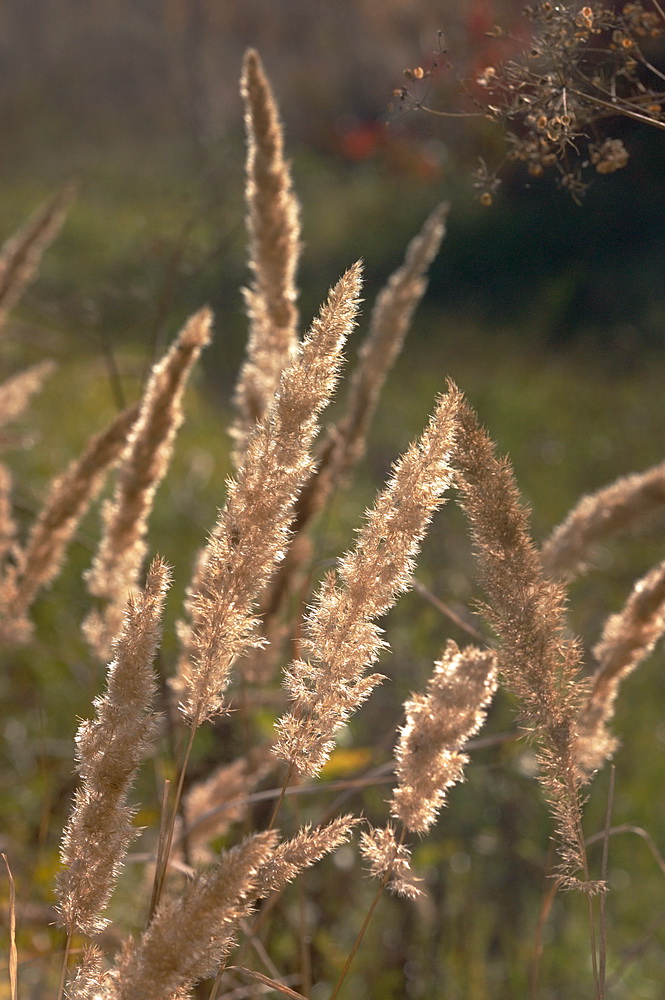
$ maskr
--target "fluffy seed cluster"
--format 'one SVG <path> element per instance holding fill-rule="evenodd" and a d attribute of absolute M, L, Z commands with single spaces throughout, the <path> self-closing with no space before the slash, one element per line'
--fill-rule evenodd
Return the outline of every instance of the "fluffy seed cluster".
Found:
<path fill-rule="evenodd" d="M 417 886 L 410 865 L 410 850 L 397 840 L 394 828 L 389 824 L 384 827 L 371 829 L 361 834 L 360 851 L 370 865 L 370 875 L 383 881 L 394 895 L 409 899 L 416 899 L 422 892 Z"/>
<path fill-rule="evenodd" d="M 500 638 L 499 663 L 506 683 L 519 696 L 524 725 L 539 735 L 539 777 L 554 813 L 561 844 L 562 878 L 573 883 L 580 877 L 591 888 L 585 873 L 585 855 L 581 825 L 580 780 L 577 765 L 576 728 L 586 689 L 580 677 L 581 655 L 578 644 L 567 636 L 564 587 L 547 578 L 538 552 L 529 534 L 527 511 L 523 508 L 509 461 L 498 459 L 492 442 L 468 404 L 461 405 L 455 452 L 462 506 L 468 518 L 482 581 L 489 600 L 483 611 Z"/>
<path fill-rule="evenodd" d="M 186 650 L 181 666 L 179 688 L 184 716 L 195 726 L 223 710 L 223 696 L 232 662 L 251 646 L 257 600 L 283 556 L 288 543 L 295 499 L 312 470 L 311 446 L 318 430 L 318 415 L 330 399 L 337 381 L 343 345 L 352 330 L 358 306 L 360 286 L 360 264 L 348 270 L 334 288 L 290 366 L 282 374 L 279 389 L 265 417 L 257 423 L 248 438 L 244 461 L 236 480 L 228 484 L 226 504 L 199 563 L 188 604 L 192 626 L 183 633 Z"/>
<path fill-rule="evenodd" d="M 593 651 L 598 667 L 591 679 L 592 687 L 589 697 L 580 714 L 578 725 L 578 745 L 579 763 L 585 775 L 589 776 L 602 766 L 616 748 L 617 741 L 606 728 L 613 715 L 615 702 L 621 682 L 649 655 L 665 631 L 665 563 L 661 563 L 636 583 L 623 609 L 608 619 L 600 641 Z"/>
<path fill-rule="evenodd" d="M 104 995 L 104 1000 L 163 1000 L 192 987 L 198 981 L 214 974 L 234 946 L 239 922 L 251 913 L 258 893 L 261 867 L 271 858 L 277 841 L 277 832 L 267 831 L 249 837 L 241 844 L 225 853 L 212 870 L 200 872 L 189 882 L 178 897 L 163 900 L 146 931 L 138 941 L 128 943 L 118 960 L 111 980 Z"/>
<path fill-rule="evenodd" d="M 57 889 L 61 920 L 68 930 L 94 934 L 107 924 L 101 914 L 112 894 L 127 847 L 137 832 L 132 825 L 134 810 L 125 803 L 142 759 L 150 752 L 157 725 L 153 702 L 156 687 L 152 667 L 160 635 L 160 623 L 170 575 L 165 565 L 157 559 L 150 568 L 144 591 L 128 601 L 123 629 L 114 645 L 115 660 L 109 665 L 106 694 L 95 701 L 96 718 L 82 724 L 76 738 L 78 762 L 77 766 L 81 779 L 71 816 L 63 837 L 61 852 L 63 869 L 58 878 Z"/>
<path fill-rule="evenodd" d="M 451 479 L 450 458 L 460 393 L 451 384 L 449 393 L 441 399 L 426 431 L 396 463 L 391 480 L 379 496 L 358 536 L 356 547 L 339 561 L 337 575 L 329 575 L 321 586 L 306 624 L 306 637 L 303 646 L 309 658 L 293 661 L 285 676 L 285 685 L 294 705 L 280 721 L 275 752 L 300 774 L 314 775 L 323 767 L 334 745 L 334 735 L 366 699 L 382 678 L 379 674 L 365 675 L 366 668 L 375 662 L 384 644 L 376 621 L 408 587 L 418 549 L 434 511 L 442 504 Z"/>
<path fill-rule="evenodd" d="M 203 309 L 191 317 L 164 358 L 153 370 L 123 454 L 113 498 L 105 504 L 103 514 L 104 527 L 101 541 L 88 577 L 89 593 L 108 602 L 104 614 L 91 614 L 86 627 L 86 634 L 94 649 L 103 656 L 118 627 L 126 594 L 134 589 L 146 554 L 147 523 L 156 492 L 167 471 L 177 431 L 184 419 L 182 400 L 188 377 L 201 352 L 211 339 L 212 315 L 208 309 Z"/>
<path fill-rule="evenodd" d="M 461 780 L 468 757 L 459 750 L 469 738 L 479 730 L 485 720 L 485 710 L 497 687 L 496 655 L 491 651 L 471 647 L 461 650 L 450 640 L 441 659 L 436 664 L 426 694 L 413 696 L 405 705 L 407 722 L 401 730 L 395 754 L 398 783 L 391 804 L 391 813 L 411 832 L 426 833 L 435 821 L 437 813 L 443 804 L 448 787 Z"/>

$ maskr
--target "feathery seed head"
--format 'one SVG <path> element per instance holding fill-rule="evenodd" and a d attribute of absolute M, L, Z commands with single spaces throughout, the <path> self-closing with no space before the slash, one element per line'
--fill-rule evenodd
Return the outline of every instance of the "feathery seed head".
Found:
<path fill-rule="evenodd" d="M 223 710 L 223 693 L 228 681 L 231 664 L 258 641 L 252 634 L 256 626 L 255 607 L 259 596 L 281 559 L 288 544 L 295 501 L 312 468 L 311 446 L 318 431 L 318 416 L 331 398 L 337 382 L 344 344 L 353 327 L 359 301 L 361 267 L 358 262 L 337 282 L 289 367 L 282 374 L 279 389 L 264 417 L 253 428 L 247 442 L 244 463 L 228 490 L 226 504 L 201 557 L 192 583 L 188 605 L 192 626 L 183 632 L 186 647 L 177 684 L 185 717 L 196 725 Z"/>
<path fill-rule="evenodd" d="M 487 706 L 493 697 L 497 684 L 496 655 L 491 651 L 471 647 L 461 650 L 450 640 L 429 682 L 427 694 L 415 696 L 405 704 L 406 724 L 400 731 L 400 737 L 395 755 L 398 783 L 391 805 L 392 815 L 399 819 L 407 830 L 424 834 L 434 824 L 438 810 L 444 803 L 447 788 L 461 779 L 468 758 L 460 751 L 466 741 L 479 730 L 484 721 Z"/>

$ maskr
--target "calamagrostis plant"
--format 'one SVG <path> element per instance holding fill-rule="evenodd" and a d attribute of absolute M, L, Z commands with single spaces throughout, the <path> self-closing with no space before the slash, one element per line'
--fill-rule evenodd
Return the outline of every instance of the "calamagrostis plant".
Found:
<path fill-rule="evenodd" d="M 104 928 L 107 922 L 102 915 L 113 891 L 128 845 L 137 832 L 132 823 L 135 810 L 125 803 L 141 760 L 151 751 L 157 723 L 153 703 L 156 687 L 152 664 L 159 641 L 161 617 L 170 577 L 165 565 L 157 559 L 151 566 L 144 590 L 128 601 L 122 630 L 113 647 L 115 658 L 109 667 L 106 694 L 95 702 L 95 720 L 82 723 L 77 735 L 77 767 L 82 780 L 63 839 L 61 852 L 63 869 L 58 878 L 57 891 L 61 921 L 71 934 L 75 929 L 91 935 Z"/>
<path fill-rule="evenodd" d="M 7 571 L 6 563 L 9 555 L 14 547 L 14 541 L 17 529 L 14 521 L 11 495 L 13 483 L 10 471 L 4 464 L 0 463 L 0 572 L 4 576 Z M 0 610 L 5 603 L 4 596 L 6 592 L 6 585 L 4 579 L 0 586 Z"/>
<path fill-rule="evenodd" d="M 392 824 L 388 823 L 384 827 L 371 828 L 361 834 L 360 850 L 369 865 L 369 873 L 373 877 L 381 880 L 382 886 L 386 886 L 393 895 L 412 900 L 422 895 L 411 869 L 411 850 L 399 840 Z"/>
<path fill-rule="evenodd" d="M 15 594 L 16 564 L 23 559 L 17 540 L 17 526 L 14 519 L 12 496 L 13 479 L 6 464 L 0 464 L 0 633 L 6 641 L 16 641 L 28 635 L 29 627 L 22 614 L 8 613 L 9 604 Z M 44 380 L 53 370 L 53 364 L 45 360 L 5 380 L 0 386 L 0 424 L 2 428 L 23 413 L 32 395 L 40 389 Z M 0 433 L 0 447 L 4 448 L 18 444 L 7 433 Z"/>
<path fill-rule="evenodd" d="M 36 211 L 23 227 L 0 247 L 0 327 L 4 322 L 7 314 L 16 303 L 35 276 L 43 253 L 57 235 L 65 219 L 76 192 L 75 185 L 68 185 L 60 191 Z"/>
<path fill-rule="evenodd" d="M 315 473 L 306 485 L 298 505 L 296 525 L 300 531 L 318 509 L 324 505 L 332 491 L 363 456 L 366 438 L 386 377 L 400 353 L 413 315 L 427 287 L 427 270 L 438 252 L 445 232 L 448 205 L 442 203 L 432 212 L 407 248 L 403 264 L 393 273 L 379 294 L 372 309 L 368 330 L 359 349 L 357 364 L 350 379 L 344 416 L 338 423 L 329 428 Z"/>
<path fill-rule="evenodd" d="M 261 869 L 273 855 L 277 839 L 276 831 L 265 831 L 251 836 L 238 846 L 224 853 L 221 859 L 212 869 L 198 873 L 177 897 L 163 899 L 148 928 L 139 941 L 127 943 L 103 992 L 104 1000 L 165 1000 L 189 988 L 196 982 L 215 973 L 234 946 L 239 922 L 251 913 L 259 892 Z"/>
<path fill-rule="evenodd" d="M 601 767 L 617 747 L 618 742 L 606 729 L 613 715 L 615 702 L 621 682 L 630 673 L 647 657 L 665 631 L 665 563 L 661 563 L 636 583 L 630 596 L 623 609 L 608 619 L 600 641 L 593 650 L 598 666 L 591 679 L 593 688 L 581 712 L 578 724 L 578 749 L 580 766 L 589 775 Z"/>
<path fill-rule="evenodd" d="M 27 640 L 31 632 L 31 625 L 25 615 L 39 590 L 48 584 L 59 572 L 65 551 L 90 503 L 101 489 L 109 468 L 116 462 L 125 446 L 130 431 L 138 416 L 138 404 L 126 409 L 114 418 L 106 430 L 92 437 L 80 457 L 72 462 L 66 471 L 52 482 L 47 498 L 31 529 L 25 547 L 18 550 L 16 565 L 9 569 L 2 587 L 3 598 L 2 627 L 5 640 L 15 642 Z"/>
<path fill-rule="evenodd" d="M 406 724 L 401 728 L 395 754 L 397 783 L 390 806 L 392 816 L 401 821 L 402 833 L 398 841 L 393 824 L 363 832 L 361 839 L 361 852 L 370 864 L 370 873 L 381 880 L 393 894 L 412 899 L 422 894 L 411 873 L 409 848 L 403 843 L 405 832 L 427 833 L 435 821 L 437 813 L 444 803 L 447 789 L 461 779 L 469 758 L 461 751 L 466 741 L 480 729 L 485 720 L 486 711 L 498 684 L 496 656 L 493 651 L 468 647 L 461 651 L 454 642 L 449 641 L 441 659 L 437 662 L 426 694 L 414 696 L 405 703 Z"/>
<path fill-rule="evenodd" d="M 360 347 L 356 367 L 349 381 L 349 390 L 345 416 L 332 432 L 337 445 L 337 454 L 331 463 L 331 474 L 337 476 L 352 467 L 362 456 L 370 423 L 387 376 L 402 348 L 414 313 L 427 288 L 427 271 L 439 251 L 444 235 L 449 206 L 441 202 L 427 218 L 420 232 L 409 242 L 403 263 L 391 276 L 377 298 L 372 310 L 368 332 Z"/>
<path fill-rule="evenodd" d="M 199 980 L 222 973 L 236 939 L 260 899 L 269 900 L 247 936 L 254 943 L 277 895 L 303 870 L 349 840 L 359 820 L 334 809 L 316 826 L 299 818 L 283 841 L 275 829 L 252 833 L 254 799 L 313 792 L 314 784 L 288 788 L 292 778 L 318 775 L 334 747 L 337 732 L 384 678 L 370 671 L 386 646 L 378 620 L 409 586 L 422 540 L 450 485 L 457 484 L 469 520 L 489 603 L 485 611 L 501 642 L 498 653 L 448 644 L 424 693 L 409 698 L 395 756 L 396 785 L 388 807 L 395 821 L 363 833 L 360 847 L 381 885 L 330 999 L 334 999 L 384 886 L 408 898 L 417 897 L 405 836 L 429 831 L 451 785 L 462 778 L 467 740 L 478 730 L 497 684 L 497 668 L 522 702 L 522 719 L 540 745 L 541 780 L 551 801 L 563 847 L 562 880 L 572 885 L 580 869 L 590 890 L 581 827 L 580 789 L 614 746 L 606 729 L 619 683 L 655 643 L 665 624 L 665 569 L 660 565 L 638 584 L 622 612 L 611 619 L 596 650 L 599 667 L 589 686 L 579 680 L 579 649 L 566 632 L 563 585 L 548 578 L 586 561 L 591 543 L 662 504 L 662 469 L 623 481 L 575 512 L 541 555 L 532 543 L 509 463 L 496 458 L 492 443 L 454 384 L 440 400 L 426 429 L 401 457 L 358 533 L 356 543 L 320 585 L 307 615 L 286 621 L 301 637 L 300 653 L 284 673 L 290 705 L 279 695 L 276 746 L 244 746 L 242 755 L 184 793 L 187 761 L 198 725 L 225 712 L 223 735 L 234 725 L 226 694 L 232 668 L 244 670 L 249 650 L 264 650 L 258 609 L 280 604 L 267 589 L 295 536 L 363 452 L 362 439 L 388 367 L 400 349 L 408 319 L 424 288 L 425 274 L 443 233 L 446 208 L 436 209 L 377 302 L 344 417 L 321 448 L 318 481 L 313 453 L 321 415 L 338 382 L 343 346 L 354 325 L 361 293 L 358 263 L 337 282 L 303 342 L 296 342 L 295 269 L 300 234 L 276 109 L 256 53 L 247 53 L 243 75 L 249 138 L 248 191 L 254 279 L 248 298 L 252 327 L 249 352 L 239 391 L 238 471 L 207 545 L 196 561 L 181 628 L 182 657 L 173 683 L 189 733 L 174 803 L 166 809 L 156 852 L 156 876 L 147 927 L 125 943 L 115 960 L 87 947 L 67 987 L 69 1000 L 186 1000 Z M 78 729 L 77 746 L 81 782 L 63 838 L 57 892 L 61 923 L 68 932 L 63 984 L 73 932 L 96 934 L 106 926 L 104 914 L 135 829 L 127 794 L 156 733 L 154 660 L 169 574 L 161 560 L 153 562 L 143 591 L 136 586 L 145 554 L 148 516 L 182 416 L 181 400 L 188 374 L 210 335 L 210 313 L 196 313 L 150 378 L 143 401 L 118 416 L 55 483 L 23 549 L 17 544 L 10 500 L 11 476 L 0 465 L 0 552 L 6 564 L 0 597 L 4 631 L 10 637 L 12 620 L 27 634 L 26 612 L 37 591 L 53 578 L 76 525 L 113 462 L 121 461 L 115 495 L 106 508 L 101 545 L 89 576 L 91 592 L 107 601 L 112 613 L 88 626 L 103 647 L 120 601 L 130 592 L 103 696 L 95 701 L 96 716 Z M 283 788 L 251 793 L 270 769 L 268 755 L 289 765 Z M 179 802 L 184 805 L 177 840 L 187 879 L 168 870 Z M 230 822 L 242 822 L 248 837 L 220 854 L 211 837 L 234 837 Z M 286 986 L 249 969 L 257 979 L 285 993 Z M 210 866 L 191 868 L 203 856 Z"/>
<path fill-rule="evenodd" d="M 185 648 L 178 685 L 183 714 L 194 729 L 205 720 L 223 711 L 223 696 L 232 663 L 258 640 L 252 634 L 256 626 L 255 609 L 259 596 L 283 556 L 288 543 L 295 499 L 312 469 L 311 445 L 318 430 L 318 415 L 329 401 L 337 381 L 343 346 L 354 325 L 360 290 L 360 267 L 357 263 L 337 283 L 290 366 L 283 372 L 278 391 L 266 414 L 255 426 L 248 439 L 243 463 L 236 480 L 228 484 L 227 501 L 199 563 L 188 602 L 191 624 L 183 633 Z"/>
<path fill-rule="evenodd" d="M 426 289 L 426 273 L 439 248 L 444 235 L 448 206 L 441 203 L 430 215 L 417 235 L 408 246 L 403 264 L 394 272 L 377 298 L 372 310 L 368 330 L 360 346 L 357 365 L 349 381 L 349 389 L 344 415 L 338 423 L 329 427 L 318 452 L 316 467 L 303 488 L 296 505 L 293 528 L 295 536 L 277 573 L 262 600 L 266 635 L 271 641 L 271 656 L 254 656 L 251 665 L 252 677 L 264 680 L 272 676 L 275 661 L 279 658 L 286 631 L 278 616 L 287 596 L 295 591 L 299 583 L 299 570 L 311 554 L 311 546 L 305 532 L 310 522 L 348 478 L 353 467 L 363 456 L 366 436 L 388 373 L 400 353 L 412 316 Z"/>
<path fill-rule="evenodd" d="M 333 747 L 335 734 L 383 678 L 379 674 L 365 675 L 366 669 L 375 662 L 384 643 L 375 620 L 393 605 L 398 595 L 407 590 L 419 547 L 433 513 L 442 504 L 451 480 L 450 459 L 460 394 L 451 383 L 448 394 L 441 398 L 426 430 L 394 466 L 393 475 L 369 513 L 354 550 L 339 560 L 337 574 L 330 574 L 322 584 L 306 622 L 306 636 L 303 647 L 308 659 L 296 659 L 285 673 L 285 684 L 293 705 L 279 722 L 279 738 L 274 751 L 299 774 L 314 775 L 323 767 Z"/>
<path fill-rule="evenodd" d="M 543 564 L 547 572 L 563 578 L 569 578 L 587 569 L 594 547 L 614 536 L 633 531 L 642 531 L 665 507 L 665 463 L 661 463 L 643 472 L 623 477 L 595 493 L 581 498 L 560 526 L 556 528 L 541 548 Z"/>
<path fill-rule="evenodd" d="M 348 841 L 354 828 L 361 821 L 357 818 L 349 815 L 339 817 L 322 827 L 314 828 L 309 825 L 302 827 L 294 837 L 279 844 L 268 861 L 261 866 L 257 887 L 259 896 L 267 896 L 282 889 L 301 872 L 344 843 Z"/>
<path fill-rule="evenodd" d="M 90 593 L 109 602 L 103 615 L 91 614 L 86 627 L 86 635 L 94 648 L 102 657 L 117 628 L 125 595 L 135 587 L 145 557 L 147 522 L 157 489 L 167 470 L 176 433 L 183 420 L 182 399 L 188 377 L 202 350 L 210 342 L 212 317 L 209 309 L 202 309 L 189 320 L 164 358 L 153 370 L 141 403 L 139 414 L 129 435 L 121 462 L 114 496 L 103 508 L 104 531 L 96 556 L 88 575 Z"/>
<path fill-rule="evenodd" d="M 234 432 L 236 443 L 236 465 L 241 464 L 246 438 L 254 423 L 264 415 L 277 388 L 282 371 L 287 365 L 298 340 L 297 288 L 295 284 L 300 248 L 299 206 L 293 191 L 289 168 L 284 158 L 282 127 L 277 106 L 258 54 L 250 49 L 244 58 L 241 91 L 244 100 L 247 140 L 246 193 L 250 259 L 253 281 L 244 294 L 250 324 L 247 357 L 238 382 L 235 400 L 239 413 Z"/>
<path fill-rule="evenodd" d="M 102 950 L 96 945 L 92 944 L 84 947 L 81 959 L 74 975 L 67 986 L 67 1000 L 98 1000 L 106 975 L 104 971 L 104 956 Z"/>
<path fill-rule="evenodd" d="M 401 728 L 399 740 L 395 753 L 397 784 L 391 804 L 391 814 L 399 820 L 407 831 L 424 834 L 431 828 L 444 801 L 447 788 L 460 780 L 469 758 L 461 751 L 466 741 L 480 729 L 485 719 L 486 709 L 494 694 L 498 683 L 495 652 L 471 647 L 460 650 L 454 642 L 449 641 L 441 659 L 435 665 L 434 673 L 428 684 L 426 694 L 415 695 L 405 703 L 406 724 Z"/>
<path fill-rule="evenodd" d="M 0 386 L 0 427 L 18 418 L 25 410 L 33 394 L 40 390 L 44 381 L 54 370 L 54 364 L 49 361 L 42 361 L 7 379 Z"/>
<path fill-rule="evenodd" d="M 529 535 L 527 511 L 522 506 L 510 463 L 495 456 L 493 442 L 481 427 L 473 409 L 465 402 L 460 410 L 454 458 L 462 506 L 468 518 L 483 584 L 489 598 L 483 612 L 500 637 L 499 664 L 506 683 L 520 698 L 523 723 L 539 740 L 540 779 L 552 808 L 561 842 L 561 878 L 572 885 L 581 870 L 583 882 L 589 886 L 581 825 L 580 778 L 577 756 L 576 730 L 585 690 L 580 678 L 580 651 L 577 643 L 567 636 L 564 612 L 565 590 L 545 575 L 538 552 Z"/>
<path fill-rule="evenodd" d="M 209 777 L 192 785 L 184 797 L 184 814 L 187 819 L 186 840 L 190 856 L 199 861 L 211 861 L 212 853 L 208 843 L 226 834 L 231 827 L 247 818 L 250 811 L 249 797 L 258 785 L 275 766 L 275 761 L 268 747 L 252 747 L 249 753 L 215 769 Z"/>

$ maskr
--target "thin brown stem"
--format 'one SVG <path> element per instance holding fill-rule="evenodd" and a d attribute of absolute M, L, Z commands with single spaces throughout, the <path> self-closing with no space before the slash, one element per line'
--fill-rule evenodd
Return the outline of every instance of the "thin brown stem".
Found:
<path fill-rule="evenodd" d="M 64 952 L 57 1000 L 62 1000 L 64 993 L 67 978 L 69 958 L 70 957 L 73 934 L 73 930 L 71 928 L 68 933 Z"/>
<path fill-rule="evenodd" d="M 601 870 L 601 880 L 607 884 L 608 861 L 610 836 L 611 815 L 614 801 L 615 778 L 616 768 L 612 764 L 610 771 L 606 816 L 605 821 Z M 606 918 L 606 893 L 602 893 L 599 902 L 599 931 L 600 935 L 599 968 L 599 981 L 601 996 L 605 997 L 606 987 L 606 937 L 607 933 Z"/>
<path fill-rule="evenodd" d="M 18 956 L 16 942 L 16 897 L 14 880 L 7 856 L 4 853 L 0 855 L 6 866 L 9 885 L 9 930 L 10 944 L 9 967 L 10 989 L 10 1000 L 17 1000 L 18 996 L 17 976 L 18 964 Z"/>
<path fill-rule="evenodd" d="M 616 827 L 612 827 L 607 831 L 610 836 L 626 833 L 633 833 L 641 837 L 647 844 L 662 874 L 665 874 L 665 860 L 658 850 L 654 841 L 647 831 L 640 827 L 630 824 L 623 824 Z M 604 830 L 586 839 L 586 845 L 589 846 L 604 839 L 606 835 Z"/>
<path fill-rule="evenodd" d="M 380 899 L 390 878 L 390 871 L 387 871 L 381 881 L 371 904 L 349 954 L 342 969 L 329 1000 L 335 1000 L 342 986 L 354 958 L 359 948 L 372 917 Z"/>
<path fill-rule="evenodd" d="M 543 930 L 552 906 L 561 885 L 561 879 L 549 879 L 547 890 L 543 895 L 537 923 L 534 945 L 534 958 L 531 973 L 530 993 L 529 994 L 530 1000 L 536 1000 L 538 994 L 540 971 L 540 965 L 543 949 Z"/>
<path fill-rule="evenodd" d="M 288 787 L 294 771 L 293 762 L 289 766 L 289 767 L 280 792 L 279 797 L 275 805 L 268 827 L 269 830 L 273 829 L 278 814 L 287 792 Z"/>
<path fill-rule="evenodd" d="M 189 739 L 187 743 L 176 789 L 175 798 L 163 842 L 160 842 L 149 914 L 149 921 L 152 919 L 160 900 L 168 865 L 168 861 L 172 846 L 175 827 L 179 811 L 179 804 L 182 797 L 186 772 L 193 744 L 198 721 L 196 717 L 191 724 Z"/>
<path fill-rule="evenodd" d="M 624 103 L 605 101 L 590 94 L 581 92 L 568 86 L 569 92 L 588 101 L 596 106 L 605 108 L 615 114 L 619 114 L 647 124 L 661 130 L 665 130 L 665 121 L 660 121 L 653 116 L 641 114 L 633 110 Z"/>

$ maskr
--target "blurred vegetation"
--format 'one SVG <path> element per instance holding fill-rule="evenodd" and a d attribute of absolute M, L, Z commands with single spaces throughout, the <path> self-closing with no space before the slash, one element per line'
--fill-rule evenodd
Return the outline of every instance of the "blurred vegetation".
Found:
<path fill-rule="evenodd" d="M 27 521 L 49 481 L 125 398 L 134 399 L 147 367 L 191 311 L 206 301 L 215 309 L 217 335 L 187 401 L 188 416 L 152 522 L 152 544 L 176 569 L 176 586 L 169 604 L 172 625 L 194 556 L 221 505 L 228 460 L 229 395 L 242 354 L 245 325 L 239 288 L 247 280 L 242 205 L 242 135 L 236 81 L 243 47 L 258 44 L 280 98 L 303 216 L 302 315 L 307 322 L 336 276 L 358 256 L 365 258 L 369 303 L 430 209 L 443 195 L 453 200 L 449 230 L 420 315 L 383 398 L 359 481 L 317 529 L 328 559 L 348 548 L 357 519 L 393 460 L 421 427 L 448 374 L 467 393 L 502 450 L 509 452 L 533 516 L 534 534 L 542 539 L 581 494 L 662 459 L 665 423 L 662 395 L 665 336 L 663 138 L 629 127 L 630 166 L 592 188 L 581 210 L 552 188 L 513 176 L 490 211 L 472 202 L 467 177 L 471 157 L 494 139 L 481 127 L 464 134 L 413 115 L 377 132 L 399 72 L 436 44 L 437 3 L 307 3 L 103 2 L 66 6 L 51 0 L 16 0 L 2 8 L 0 231 L 8 236 L 52 189 L 74 174 L 82 186 L 63 233 L 44 259 L 40 279 L 13 315 L 1 349 L 5 374 L 47 355 L 60 365 L 20 426 L 31 441 L 10 456 Z M 474 753 L 466 784 L 456 789 L 435 833 L 414 852 L 429 895 L 418 907 L 384 898 L 352 969 L 343 996 L 499 1000 L 528 995 L 535 932 L 548 863 L 549 818 L 531 773 L 530 751 L 509 741 Z M 94 511 L 79 532 L 64 574 L 37 606 L 38 644 L 28 652 L 3 655 L 0 696 L 2 850 L 9 852 L 19 898 L 49 900 L 61 826 L 72 788 L 72 737 L 103 681 L 79 634 L 87 602 L 80 576 L 89 563 L 98 527 Z M 627 967 L 608 997 L 659 1000 L 665 978 L 665 918 L 661 874 L 642 839 L 627 833 L 611 840 L 608 909 L 609 969 Z M 615 729 L 620 735 L 613 822 L 643 826 L 663 848 L 665 804 L 660 793 L 665 756 L 663 657 L 660 649 L 622 689 Z M 398 704 L 426 679 L 447 635 L 461 641 L 464 635 L 418 594 L 409 594 L 386 624 L 393 653 L 381 666 L 391 679 L 353 725 L 356 745 L 374 754 L 379 731 L 387 752 L 400 719 Z M 358 861 L 344 851 L 306 876 L 317 999 L 328 995 L 374 891 L 359 876 Z M 620 607 L 634 579 L 663 556 L 660 534 L 603 550 L 599 568 L 575 585 L 571 624 L 592 644 L 607 613 Z M 571 895 L 558 897 L 546 924 L 540 998 L 574 1000 L 591 995 L 586 901 Z M 477 598 L 473 566 L 462 520 L 449 505 L 438 517 L 417 576 L 436 597 L 462 612 Z M 54 947 L 46 919 L 37 931 L 26 918 L 19 939 L 25 995 L 38 998 L 44 958 Z M 295 896 L 284 903 L 285 928 L 269 945 L 277 965 L 293 958 L 287 935 L 298 905 Z M 589 835 L 604 826 L 607 773 L 593 785 L 587 816 Z M 513 708 L 504 697 L 492 709 L 488 734 L 512 728 Z M 221 726 L 199 750 L 199 767 L 226 749 Z M 385 787 L 377 786 L 363 803 L 369 819 L 384 812 Z M 148 774 L 138 796 L 152 809 L 157 776 Z M 462 13 L 453 36 L 463 37 Z"/>

